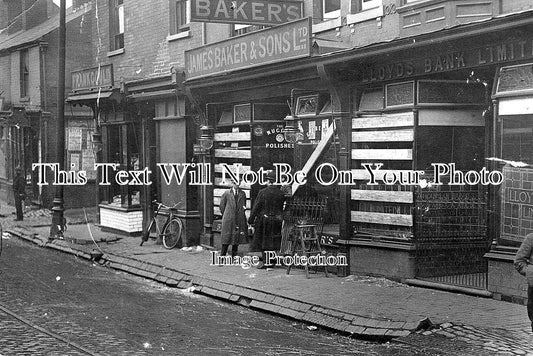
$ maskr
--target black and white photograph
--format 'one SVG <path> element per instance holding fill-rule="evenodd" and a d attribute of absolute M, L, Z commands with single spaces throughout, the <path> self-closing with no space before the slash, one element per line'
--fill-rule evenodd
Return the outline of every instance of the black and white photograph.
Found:
<path fill-rule="evenodd" d="M 533 0 L 0 0 L 0 355 L 309 355 L 462 356 L 533 355 Z"/>

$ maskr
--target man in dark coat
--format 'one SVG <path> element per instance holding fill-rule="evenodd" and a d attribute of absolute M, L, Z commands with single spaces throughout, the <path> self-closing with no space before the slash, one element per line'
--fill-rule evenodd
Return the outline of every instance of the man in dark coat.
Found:
<path fill-rule="evenodd" d="M 16 217 L 15 221 L 22 221 L 23 219 L 22 201 L 25 200 L 25 192 L 26 182 L 25 177 L 22 176 L 22 170 L 20 167 L 16 167 L 15 172 L 15 176 L 13 182 L 13 189 L 15 202 L 16 212 Z"/>
<path fill-rule="evenodd" d="M 276 251 L 280 250 L 281 238 L 282 216 L 285 197 L 283 193 L 278 186 L 272 184 L 275 180 L 275 175 L 271 172 L 267 177 L 268 182 L 266 187 L 260 190 L 253 206 L 248 222 L 250 224 L 254 224 L 255 230 L 251 248 L 249 249 L 254 252 L 262 251 L 264 256 L 264 251 Z"/>
<path fill-rule="evenodd" d="M 219 207 L 222 214 L 221 239 L 222 243 L 221 256 L 225 256 L 227 252 L 229 245 L 232 245 L 232 257 L 236 256 L 239 244 L 247 242 L 247 230 L 248 230 L 245 213 L 246 207 L 246 196 L 243 190 L 236 184 L 234 184 L 231 189 L 224 192 L 221 198 Z"/>
<path fill-rule="evenodd" d="M 531 322 L 532 330 L 533 332 L 533 233 L 531 233 L 526 236 L 519 249 L 515 257 L 514 264 L 516 270 L 521 274 L 527 277 L 528 286 L 527 293 L 528 298 L 527 307 L 528 316 Z"/>

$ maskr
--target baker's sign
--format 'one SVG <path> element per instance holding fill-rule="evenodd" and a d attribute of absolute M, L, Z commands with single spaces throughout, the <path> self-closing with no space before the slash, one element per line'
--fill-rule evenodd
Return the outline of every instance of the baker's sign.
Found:
<path fill-rule="evenodd" d="M 185 52 L 185 57 L 187 76 L 187 80 L 200 77 L 273 63 L 310 56 L 311 42 L 310 38 L 311 30 L 311 18 L 306 18 L 267 29 L 236 37 L 223 41 L 196 48 Z"/>
<path fill-rule="evenodd" d="M 277 25 L 303 18 L 303 2 L 292 0 L 226 0 L 191 0 L 191 21 L 202 22 L 213 22 L 243 24 L 262 25 Z"/>

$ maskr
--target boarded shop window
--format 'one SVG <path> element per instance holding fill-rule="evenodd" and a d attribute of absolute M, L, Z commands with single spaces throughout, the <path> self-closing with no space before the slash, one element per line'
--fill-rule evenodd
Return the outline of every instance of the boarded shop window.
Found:
<path fill-rule="evenodd" d="M 124 48 L 124 9 L 123 0 L 110 0 L 110 48 L 112 51 Z"/>
<path fill-rule="evenodd" d="M 190 0 L 171 0 L 170 5 L 170 12 L 171 16 L 170 21 L 171 25 L 170 34 L 172 35 L 184 32 L 189 31 L 191 9 L 190 11 Z"/>

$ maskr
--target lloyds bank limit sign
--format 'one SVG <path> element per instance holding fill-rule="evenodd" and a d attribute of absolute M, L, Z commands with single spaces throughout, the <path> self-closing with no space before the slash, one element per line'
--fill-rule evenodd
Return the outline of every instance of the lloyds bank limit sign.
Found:
<path fill-rule="evenodd" d="M 305 18 L 267 29 L 236 37 L 220 42 L 193 49 L 185 52 L 185 57 L 187 76 L 187 80 L 247 68 L 310 56 L 311 52 L 311 43 L 312 23 L 311 18 Z"/>

